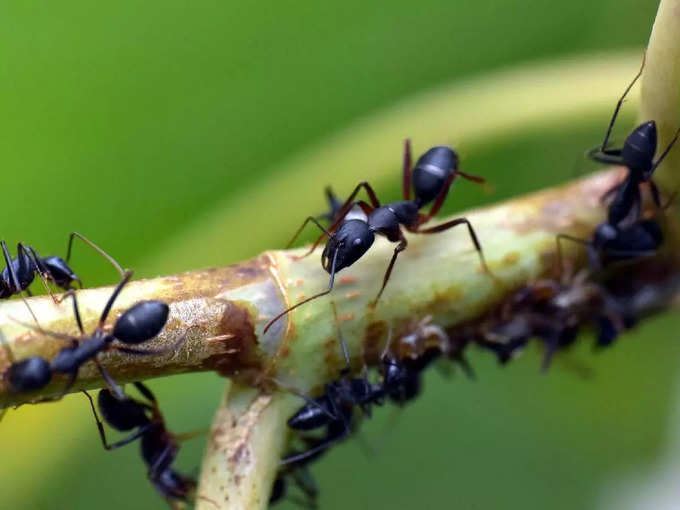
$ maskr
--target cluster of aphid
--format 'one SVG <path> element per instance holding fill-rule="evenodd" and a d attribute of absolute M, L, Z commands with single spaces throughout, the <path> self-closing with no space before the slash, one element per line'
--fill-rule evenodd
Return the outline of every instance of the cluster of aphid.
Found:
<path fill-rule="evenodd" d="M 620 106 L 639 73 L 618 102 L 602 145 L 589 153 L 596 161 L 624 166 L 629 171 L 621 183 L 601 197 L 608 207 L 607 219 L 585 240 L 562 234 L 557 237 L 559 278 L 535 281 L 511 294 L 497 310 L 473 325 L 447 332 L 426 318 L 396 333 L 394 341 L 389 331 L 373 382 L 366 369 L 360 377 L 352 377 L 350 359 L 338 324 L 338 337 L 346 365 L 337 378 L 324 386 L 322 394 L 314 398 L 302 395 L 306 402 L 287 422 L 300 449 L 291 449 L 283 459 L 271 495 L 272 504 L 284 497 L 290 480 L 302 491 L 304 505 L 316 507 L 317 490 L 307 466 L 356 430 L 360 416 L 370 416 L 373 406 L 393 403 L 401 406 L 420 395 L 423 370 L 440 357 L 457 362 L 470 377 L 473 372 L 465 357 L 465 348 L 474 344 L 494 353 L 505 364 L 533 338 L 544 344 L 544 370 L 555 352 L 573 343 L 581 326 L 592 323 L 597 333 L 597 345 L 606 346 L 637 320 L 634 310 L 607 287 L 606 272 L 620 261 L 634 261 L 657 252 L 664 239 L 657 219 L 643 215 L 641 185 L 648 185 L 658 211 L 665 209 L 651 176 L 677 140 L 678 132 L 656 160 L 656 126 L 652 120 L 637 127 L 618 150 L 607 146 Z M 111 450 L 140 439 L 142 458 L 153 486 L 173 507 L 192 498 L 196 482 L 172 468 L 182 437 L 168 431 L 153 393 L 143 383 L 133 383 L 144 399 L 132 398 L 117 384 L 100 363 L 99 355 L 109 349 L 140 356 L 158 355 L 176 348 L 184 337 L 168 349 L 139 348 L 160 334 L 168 319 L 169 305 L 159 301 L 140 301 L 120 315 L 111 328 L 104 326 L 113 305 L 133 274 L 123 270 L 113 258 L 80 234 L 71 234 L 66 260 L 56 256 L 42 257 L 32 248 L 19 243 L 16 257 L 12 259 L 4 242 L 0 242 L 6 265 L 0 276 L 0 299 L 26 292 L 37 274 L 55 303 L 71 297 L 79 337 L 43 330 L 31 310 L 36 325 L 28 326 L 65 344 L 51 360 L 36 355 L 17 362 L 5 344 L 11 365 L 1 375 L 9 393 L 27 393 L 44 389 L 56 375 L 66 376 L 65 388 L 55 399 L 63 397 L 75 384 L 81 366 L 93 361 L 108 386 L 98 393 L 97 403 L 87 394 L 105 450 Z M 399 253 L 408 247 L 403 230 L 416 234 L 435 234 L 465 224 L 484 271 L 491 276 L 474 228 L 465 217 L 429 227 L 424 226 L 440 209 L 456 176 L 480 183 L 483 179 L 460 172 L 456 151 L 440 145 L 425 152 L 412 168 L 410 143 L 406 140 L 403 162 L 403 200 L 382 205 L 370 184 L 362 181 L 343 203 L 326 189 L 330 210 L 322 215 L 307 218 L 293 240 L 310 221 L 324 232 L 307 252 L 308 256 L 326 236 L 328 240 L 322 254 L 322 266 L 330 275 L 328 288 L 290 307 L 267 323 L 265 332 L 280 318 L 305 303 L 332 292 L 336 273 L 355 263 L 371 248 L 377 234 L 396 244 L 373 305 L 377 303 L 388 282 Z M 102 254 L 121 275 L 91 334 L 84 331 L 73 282 L 83 283 L 69 265 L 72 240 L 77 237 Z M 565 278 L 560 244 L 564 239 L 585 245 L 590 268 Z M 100 416 L 114 429 L 131 435 L 109 445 Z M 66 291 L 59 299 L 52 294 L 49 283 Z M 355 199 L 362 188 L 368 193 L 369 202 Z M 420 212 L 431 203 L 428 212 Z"/>
<path fill-rule="evenodd" d="M 654 203 L 660 212 L 665 208 L 651 176 L 677 140 L 679 131 L 655 161 L 657 145 L 655 121 L 646 122 L 633 130 L 620 149 L 609 148 L 610 135 L 624 98 L 641 73 L 642 68 L 618 102 L 602 144 L 588 153 L 597 162 L 620 165 L 628 168 L 625 178 L 601 198 L 608 208 L 607 219 L 597 227 L 589 240 L 562 234 L 557 236 L 559 278 L 538 280 L 514 292 L 493 312 L 481 320 L 448 332 L 424 319 L 392 341 L 390 333 L 379 363 L 377 381 L 371 382 L 365 369 L 361 377 L 350 377 L 350 360 L 338 327 L 338 334 L 347 365 L 337 379 L 325 385 L 322 395 L 314 398 L 301 395 L 307 402 L 287 422 L 297 441 L 305 447 L 301 450 L 291 450 L 283 459 L 269 500 L 274 504 L 286 495 L 288 482 L 293 482 L 303 497 L 296 500 L 309 508 L 316 508 L 318 491 L 308 468 L 333 445 L 348 437 L 357 426 L 361 416 L 369 417 L 372 406 L 390 402 L 401 405 L 419 396 L 423 370 L 438 358 L 445 357 L 458 363 L 469 376 L 473 374 L 465 356 L 467 346 L 476 345 L 495 354 L 503 365 L 535 338 L 544 346 L 543 370 L 547 369 L 554 353 L 571 345 L 584 325 L 591 324 L 596 332 L 596 346 L 609 346 L 618 335 L 636 322 L 637 316 L 629 301 L 608 288 L 607 272 L 624 261 L 630 264 L 656 253 L 663 241 L 662 231 L 656 219 L 643 215 L 641 186 L 648 185 Z M 306 255 L 310 254 L 325 236 L 329 239 L 322 253 L 322 266 L 331 275 L 328 289 L 297 303 L 272 320 L 267 326 L 301 305 L 331 292 L 336 273 L 353 264 L 367 252 L 378 234 L 397 244 L 384 276 L 382 285 L 373 304 L 379 299 L 388 281 L 398 255 L 408 245 L 400 227 L 412 233 L 431 234 L 465 223 L 484 270 L 488 273 L 481 246 L 469 221 L 462 217 L 427 229 L 422 226 L 439 211 L 455 177 L 459 175 L 477 182 L 484 180 L 459 172 L 457 154 L 450 147 L 435 147 L 422 154 L 411 172 L 410 144 L 406 140 L 403 170 L 403 201 L 381 205 L 372 187 L 367 182 L 361 182 L 343 204 L 327 188 L 326 193 L 330 208 L 329 212 L 304 220 L 316 224 L 323 232 Z M 585 245 L 589 267 L 571 276 L 564 275 L 561 244 L 565 239 Z M 354 199 L 361 188 L 366 190 L 371 204 Z M 434 202 L 427 215 L 419 212 L 423 207 Z M 324 219 L 331 225 L 327 229 L 321 223 Z M 411 186 L 415 198 L 411 200 Z"/>
<path fill-rule="evenodd" d="M 8 345 L 3 341 L 11 365 L 1 374 L 9 394 L 29 393 L 46 388 L 55 375 L 66 375 L 66 383 L 59 396 L 45 400 L 60 400 L 75 384 L 81 366 L 92 360 L 109 387 L 98 392 L 98 410 L 108 425 L 121 432 L 133 432 L 128 437 L 111 444 L 107 442 L 103 426 L 90 395 L 84 392 L 90 402 L 104 448 L 110 451 L 140 438 L 141 456 L 148 469 L 148 478 L 160 494 L 174 507 L 191 498 L 196 484 L 195 480 L 176 471 L 172 466 L 178 452 L 178 437 L 168 430 L 152 392 L 143 383 L 134 383 L 146 402 L 131 397 L 117 384 L 100 363 L 99 355 L 110 349 L 129 354 L 144 356 L 161 354 L 174 349 L 183 341 L 183 337 L 172 347 L 158 349 L 137 347 L 156 337 L 164 329 L 170 311 L 167 304 L 156 300 L 140 301 L 128 309 L 117 318 L 112 329 L 104 326 L 114 303 L 132 276 L 132 270 L 123 271 L 117 262 L 91 241 L 77 233 L 71 233 L 66 261 L 57 256 L 41 258 L 33 248 L 19 244 L 16 257 L 11 259 L 4 241 L 0 242 L 7 265 L 0 275 L 0 297 L 5 298 L 24 292 L 30 295 L 28 288 L 37 274 L 54 301 L 59 302 L 68 297 L 72 297 L 74 317 L 80 336 L 71 336 L 41 328 L 29 305 L 25 302 L 37 325 L 25 324 L 30 328 L 65 343 L 51 360 L 35 355 L 16 362 Z M 70 286 L 76 281 L 82 286 L 82 282 L 68 264 L 73 238 L 78 237 L 98 251 L 119 271 L 121 278 L 105 305 L 95 329 L 90 334 L 84 331 L 76 293 Z M 48 282 L 68 291 L 58 300 L 49 288 Z"/>

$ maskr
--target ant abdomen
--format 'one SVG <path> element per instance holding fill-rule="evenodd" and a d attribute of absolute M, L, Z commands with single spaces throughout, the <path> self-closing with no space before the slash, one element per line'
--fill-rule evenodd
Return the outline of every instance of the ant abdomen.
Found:
<path fill-rule="evenodd" d="M 129 399 L 117 399 L 109 389 L 101 389 L 98 394 L 97 401 L 99 409 L 106 422 L 112 427 L 119 431 L 127 431 L 148 424 L 150 421 L 145 412 L 145 408 L 136 401 Z"/>
<path fill-rule="evenodd" d="M 139 302 L 129 309 L 116 321 L 113 332 L 113 336 L 118 340 L 127 344 L 139 344 L 151 339 L 158 335 L 165 325 L 169 314 L 169 306 L 165 303 L 160 301 L 150 300 Z"/>
<path fill-rule="evenodd" d="M 456 152 L 451 148 L 447 146 L 436 146 L 425 152 L 418 160 L 412 173 L 412 182 L 416 198 L 420 207 L 425 205 L 435 199 L 452 173 L 458 168 L 458 157 Z"/>

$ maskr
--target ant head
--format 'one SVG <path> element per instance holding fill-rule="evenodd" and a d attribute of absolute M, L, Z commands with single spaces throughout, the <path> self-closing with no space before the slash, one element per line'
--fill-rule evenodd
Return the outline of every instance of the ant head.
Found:
<path fill-rule="evenodd" d="M 150 423 L 147 414 L 147 406 L 132 399 L 128 398 L 122 400 L 117 398 L 109 389 L 103 389 L 99 391 L 97 401 L 98 407 L 105 421 L 112 427 L 120 431 L 127 431 Z"/>
<path fill-rule="evenodd" d="M 113 332 L 113 336 L 120 341 L 127 344 L 138 344 L 151 339 L 158 335 L 165 325 L 169 312 L 169 308 L 167 304 L 160 301 L 150 300 L 139 302 L 129 309 L 116 321 Z"/>
<path fill-rule="evenodd" d="M 8 369 L 7 376 L 11 387 L 14 391 L 21 392 L 26 392 L 38 390 L 43 388 L 51 381 L 52 373 L 49 362 L 43 358 L 38 356 L 33 356 L 13 364 Z"/>
<path fill-rule="evenodd" d="M 653 160 L 657 146 L 657 129 L 654 121 L 649 121 L 638 126 L 633 131 L 625 140 L 621 155 L 625 164 L 633 171 L 638 171 L 644 173 L 651 171 L 653 164 Z"/>
<path fill-rule="evenodd" d="M 332 269 L 332 261 L 335 256 L 335 271 L 337 272 L 346 267 L 350 266 L 364 255 L 372 245 L 375 238 L 374 234 L 365 221 L 357 220 L 349 220 L 342 223 L 327 243 L 322 254 L 322 266 L 327 272 L 331 273 Z"/>
<path fill-rule="evenodd" d="M 412 174 L 412 183 L 416 198 L 421 207 L 433 200 L 439 193 L 452 172 L 456 171 L 458 167 L 458 155 L 453 149 L 447 146 L 438 146 L 430 149 L 423 154 L 417 161 Z"/>

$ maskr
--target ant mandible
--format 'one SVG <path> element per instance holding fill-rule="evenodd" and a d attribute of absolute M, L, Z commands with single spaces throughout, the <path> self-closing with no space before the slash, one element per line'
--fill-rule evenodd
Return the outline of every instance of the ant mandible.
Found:
<path fill-rule="evenodd" d="M 102 422 L 97 414 L 92 397 L 86 391 L 82 391 L 88 398 L 97 426 L 103 447 L 108 451 L 121 447 L 141 438 L 141 455 L 148 468 L 148 477 L 158 492 L 174 508 L 179 508 L 175 503 L 179 501 L 186 502 L 194 492 L 197 482 L 192 478 L 176 471 L 171 467 L 178 454 L 180 439 L 187 439 L 197 434 L 175 435 L 168 429 L 155 397 L 149 388 L 140 382 L 134 382 L 135 387 L 149 403 L 137 400 L 125 395 L 122 400 L 107 389 L 99 390 L 97 404 L 104 421 L 117 431 L 128 432 L 137 429 L 132 434 L 112 444 L 108 443 Z"/>
<path fill-rule="evenodd" d="M 85 334 L 75 293 L 71 290 L 68 294 L 73 298 L 74 315 L 81 335 L 77 337 L 45 330 L 30 325 L 26 326 L 48 336 L 71 343 L 59 351 L 51 362 L 39 356 L 33 356 L 18 362 L 13 362 L 3 376 L 8 380 L 11 392 L 17 393 L 33 391 L 44 388 L 50 381 L 54 373 L 67 374 L 69 378 L 65 388 L 57 399 L 63 397 L 75 383 L 80 367 L 89 360 L 93 361 L 109 386 L 119 396 L 125 395 L 99 362 L 98 354 L 112 347 L 121 352 L 136 355 L 146 355 L 159 354 L 175 348 L 184 341 L 184 335 L 172 347 L 154 350 L 131 347 L 145 342 L 157 336 L 166 324 L 169 312 L 168 304 L 159 301 L 141 301 L 124 312 L 117 320 L 111 333 L 104 332 L 104 325 L 113 304 L 124 287 L 132 277 L 132 271 L 126 271 L 123 278 L 113 291 L 103 310 L 96 328 L 90 335 Z M 13 355 L 5 343 L 11 360 Z M 124 345 L 111 344 L 116 340 Z"/>
<path fill-rule="evenodd" d="M 614 193 L 615 197 L 609 206 L 608 223 L 615 226 L 632 214 L 633 222 L 639 218 L 641 205 L 640 184 L 645 183 L 649 184 L 653 199 L 656 205 L 661 208 L 660 194 L 658 188 L 652 179 L 653 173 L 667 155 L 678 139 L 680 133 L 679 129 L 657 160 L 653 159 L 657 149 L 657 130 L 655 121 L 651 120 L 637 126 L 625 140 L 622 148 L 607 148 L 609 140 L 618 114 L 626 96 L 641 75 L 646 61 L 644 57 L 639 71 L 618 101 L 601 146 L 594 148 L 589 152 L 589 156 L 594 160 L 602 163 L 620 165 L 627 168 L 628 172 L 624 180 L 619 184 L 604 194 L 603 200 Z"/>
<path fill-rule="evenodd" d="M 44 257 L 40 256 L 35 249 L 22 243 L 17 243 L 17 257 L 13 258 L 10 255 L 4 240 L 0 242 L 6 266 L 0 275 L 0 299 L 5 299 L 25 291 L 31 297 L 30 287 L 37 272 L 45 288 L 56 304 L 62 301 L 55 297 L 47 284 L 48 280 L 56 286 L 67 291 L 71 290 L 73 282 L 78 282 L 80 288 L 84 288 L 81 280 L 69 265 L 73 240 L 77 237 L 94 249 L 113 265 L 122 277 L 123 271 L 119 264 L 114 259 L 98 246 L 86 237 L 76 232 L 71 232 L 69 239 L 66 260 L 56 255 Z"/>
<path fill-rule="evenodd" d="M 431 234 L 441 232 L 462 224 L 466 225 L 485 272 L 489 273 L 480 243 L 472 226 L 467 218 L 459 218 L 428 228 L 421 227 L 440 210 L 456 175 L 481 184 L 485 180 L 462 172 L 458 169 L 458 156 L 454 150 L 445 146 L 432 147 L 418 159 L 412 173 L 410 140 L 406 139 L 404 147 L 402 186 L 404 200 L 381 206 L 376 194 L 370 184 L 365 181 L 357 185 L 340 210 L 334 223 L 326 230 L 313 216 L 308 217 L 298 230 L 288 246 L 292 244 L 299 234 L 311 220 L 323 233 L 303 257 L 310 255 L 326 235 L 328 241 L 322 253 L 322 266 L 330 275 L 328 289 L 294 304 L 272 319 L 264 328 L 264 333 L 280 318 L 303 304 L 330 293 L 333 289 L 335 274 L 359 260 L 372 246 L 376 234 L 384 236 L 391 242 L 398 243 L 394 251 L 384 276 L 382 285 L 372 305 L 376 304 L 382 294 L 391 274 L 398 255 L 408 244 L 401 227 L 412 233 L 421 234 Z M 355 218 L 347 219 L 346 215 L 354 205 L 358 205 L 367 216 L 366 220 Z M 366 190 L 371 204 L 361 201 L 354 202 L 355 197 L 362 188 Z M 426 215 L 418 212 L 430 202 L 432 206 Z M 414 197 L 411 201 L 411 186 L 413 186 Z"/>

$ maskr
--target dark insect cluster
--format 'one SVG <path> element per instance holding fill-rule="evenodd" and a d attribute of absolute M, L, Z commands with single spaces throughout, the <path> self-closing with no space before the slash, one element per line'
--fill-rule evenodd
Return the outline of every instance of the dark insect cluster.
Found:
<path fill-rule="evenodd" d="M 103 424 L 98 415 L 92 398 L 87 392 L 83 392 L 89 400 L 103 446 L 107 450 L 114 450 L 139 439 L 141 456 L 147 468 L 148 478 L 160 495 L 174 508 L 182 508 L 178 503 L 190 501 L 193 497 L 197 483 L 193 478 L 174 469 L 173 464 L 179 452 L 179 440 L 189 438 L 195 434 L 189 434 L 179 437 L 166 428 L 166 424 L 155 397 L 149 388 L 142 383 L 136 381 L 134 385 L 146 401 L 134 399 L 125 394 L 118 396 L 108 389 L 100 390 L 97 397 L 97 406 L 104 421 L 115 430 L 122 432 L 132 432 L 128 436 L 114 443 L 108 443 Z"/>
<path fill-rule="evenodd" d="M 309 467 L 333 447 L 349 438 L 378 407 L 392 405 L 403 408 L 422 395 L 425 371 L 434 364 L 449 372 L 456 365 L 471 379 L 475 376 L 467 355 L 470 345 L 495 356 L 502 365 L 508 363 L 532 341 L 538 342 L 543 350 L 542 371 L 546 371 L 556 353 L 571 346 L 585 327 L 594 330 L 597 348 L 609 347 L 623 333 L 634 326 L 641 317 L 641 287 L 630 275 L 639 273 L 652 256 L 658 256 L 664 242 L 664 210 L 672 200 L 662 196 L 653 179 L 654 172 L 676 144 L 680 129 L 658 155 L 656 123 L 651 120 L 637 126 L 618 149 L 610 147 L 611 134 L 625 97 L 642 72 L 642 68 L 618 101 L 601 145 L 588 153 L 595 161 L 625 167 L 625 175 L 617 185 L 599 198 L 607 217 L 583 238 L 565 232 L 557 235 L 556 277 L 543 276 L 515 289 L 504 289 L 504 301 L 489 314 L 447 330 L 419 310 L 408 324 L 398 321 L 380 331 L 372 352 L 353 364 L 343 338 L 335 303 L 333 303 L 338 343 L 345 367 L 315 395 L 292 390 L 305 401 L 286 423 L 293 440 L 280 464 L 269 501 L 273 504 L 287 497 L 309 508 L 317 508 L 319 491 Z M 6 266 L 0 274 L 0 300 L 29 292 L 37 274 L 56 305 L 70 297 L 78 336 L 43 329 L 28 303 L 36 324 L 25 325 L 61 344 L 52 359 L 33 355 L 17 361 L 2 337 L 10 364 L 0 376 L 9 394 L 31 393 L 48 387 L 56 375 L 66 381 L 55 401 L 73 389 L 82 366 L 92 361 L 108 386 L 97 393 L 97 405 L 86 391 L 104 448 L 110 451 L 139 440 L 142 460 L 153 488 L 175 509 L 193 500 L 197 481 L 174 468 L 181 441 L 196 434 L 177 435 L 169 430 L 154 394 L 141 382 L 133 383 L 142 398 L 131 398 L 106 370 L 99 359 L 102 353 L 112 350 L 135 356 L 153 356 L 175 350 L 185 340 L 183 335 L 174 345 L 163 348 L 148 347 L 148 343 L 160 334 L 167 324 L 171 307 L 160 301 L 141 301 L 126 309 L 111 326 L 106 324 L 114 304 L 133 276 L 85 236 L 74 232 L 70 234 L 66 259 L 55 255 L 43 257 L 32 247 L 19 242 L 15 257 L 11 256 L 4 240 L 0 242 Z M 400 253 L 408 247 L 407 234 L 437 234 L 464 224 L 485 274 L 497 281 L 489 270 L 476 231 L 465 216 L 432 226 L 426 226 L 442 207 L 456 176 L 481 184 L 485 180 L 460 171 L 457 151 L 445 145 L 429 148 L 412 164 L 410 140 L 404 141 L 401 200 L 382 204 L 371 184 L 361 181 L 343 202 L 326 187 L 327 212 L 307 218 L 294 236 L 291 245 L 310 221 L 323 231 L 303 257 L 310 255 L 324 239 L 320 266 L 329 274 L 328 288 L 289 307 L 270 321 L 263 331 L 300 306 L 332 292 L 337 273 L 361 260 L 380 235 L 395 246 L 374 300 L 369 306 L 372 314 L 387 285 Z M 83 282 L 69 265 L 73 242 L 77 237 L 107 259 L 121 276 L 101 311 L 97 325 L 88 334 L 83 326 L 77 295 Z M 564 240 L 584 245 L 587 268 L 573 273 L 564 260 Z M 104 424 L 127 436 L 109 444 Z M 63 296 L 55 297 L 50 286 L 65 290 Z M 642 189 L 650 189 L 650 200 L 644 200 Z M 352 366 L 362 366 L 361 374 L 352 373 Z M 356 198 L 363 189 L 369 200 Z"/>
<path fill-rule="evenodd" d="M 426 317 L 401 332 L 394 344 L 389 340 L 378 365 L 376 382 L 370 382 L 367 371 L 360 377 L 352 377 L 346 348 L 339 334 L 347 365 L 338 378 L 325 386 L 321 395 L 315 398 L 304 396 L 306 403 L 287 421 L 302 449 L 291 449 L 283 459 L 274 484 L 270 502 L 275 503 L 288 494 L 288 483 L 292 482 L 303 497 L 287 496 L 308 508 L 318 508 L 318 490 L 310 471 L 310 465 L 357 429 L 361 418 L 371 417 L 371 407 L 391 403 L 401 406 L 420 396 L 424 370 L 440 359 L 447 359 L 459 365 L 469 377 L 475 376 L 466 354 L 469 345 L 494 355 L 501 364 L 507 364 L 532 341 L 537 341 L 543 349 L 542 371 L 546 371 L 556 353 L 571 346 L 586 326 L 595 332 L 595 348 L 611 346 L 621 334 L 635 325 L 644 311 L 640 297 L 646 291 L 642 282 L 625 275 L 643 273 L 650 257 L 656 255 L 664 240 L 661 219 L 666 206 L 651 176 L 678 140 L 678 132 L 656 159 L 657 145 L 656 125 L 653 121 L 645 122 L 633 130 L 620 149 L 609 148 L 609 140 L 623 100 L 637 78 L 638 74 L 619 100 L 601 145 L 588 154 L 597 161 L 624 166 L 627 172 L 621 182 L 600 198 L 607 208 L 606 218 L 586 240 L 564 233 L 557 236 L 557 277 L 537 279 L 509 293 L 497 309 L 481 318 L 445 331 Z M 322 266 L 330 275 L 329 288 L 292 306 L 268 325 L 302 304 L 329 293 L 336 273 L 360 259 L 370 248 L 377 233 L 398 244 L 383 279 L 376 302 L 387 284 L 397 256 L 407 246 L 401 228 L 414 233 L 435 233 L 466 222 L 482 264 L 486 268 L 481 249 L 474 230 L 464 217 L 430 228 L 421 228 L 441 207 L 455 175 L 481 180 L 459 173 L 456 152 L 446 147 L 436 147 L 424 153 L 411 173 L 409 141 L 405 146 L 403 181 L 404 201 L 381 205 L 372 187 L 366 182 L 360 183 L 342 205 L 329 188 L 326 192 L 329 208 L 325 214 L 307 219 L 298 233 L 310 221 L 324 231 L 307 255 L 326 237 L 328 241 L 322 253 Z M 573 274 L 565 268 L 562 243 L 565 239 L 585 246 L 588 267 Z M 656 211 L 651 214 L 645 212 L 641 189 L 648 185 Z M 354 200 L 362 187 L 368 193 L 369 203 Z M 351 208 L 359 209 L 364 217 L 347 217 Z M 427 214 L 419 213 L 420 209 L 430 203 L 434 203 Z M 317 220 L 326 220 L 330 226 L 326 229 Z M 415 199 L 409 198 L 413 186 Z"/>

